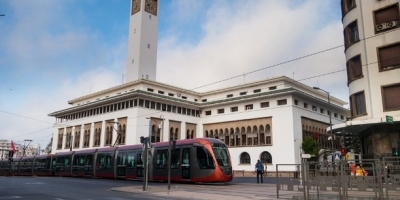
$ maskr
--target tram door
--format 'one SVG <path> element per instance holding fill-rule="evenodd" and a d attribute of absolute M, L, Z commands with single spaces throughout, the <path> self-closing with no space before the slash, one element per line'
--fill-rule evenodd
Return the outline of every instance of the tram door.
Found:
<path fill-rule="evenodd" d="M 126 175 L 126 167 L 127 157 L 127 153 L 122 153 L 122 152 L 118 154 L 117 159 L 117 176 L 120 177 L 125 177 Z"/>
<path fill-rule="evenodd" d="M 136 157 L 137 163 L 136 170 L 136 174 L 137 178 L 141 178 L 143 177 L 144 167 L 143 161 L 142 158 L 142 153 L 138 153 Z"/>
<path fill-rule="evenodd" d="M 182 155 L 182 166 L 181 164 L 182 170 L 182 179 L 190 179 L 190 148 L 183 148 Z"/>

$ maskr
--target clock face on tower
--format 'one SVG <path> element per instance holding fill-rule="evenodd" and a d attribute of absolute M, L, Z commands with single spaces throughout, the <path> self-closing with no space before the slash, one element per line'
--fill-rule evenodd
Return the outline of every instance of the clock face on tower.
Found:
<path fill-rule="evenodd" d="M 149 13 L 154 15 L 157 16 L 157 5 L 158 1 L 156 0 L 145 0 L 145 6 L 144 10 Z"/>
<path fill-rule="evenodd" d="M 132 8 L 131 15 L 132 15 L 140 11 L 141 4 L 141 0 L 132 0 Z"/>

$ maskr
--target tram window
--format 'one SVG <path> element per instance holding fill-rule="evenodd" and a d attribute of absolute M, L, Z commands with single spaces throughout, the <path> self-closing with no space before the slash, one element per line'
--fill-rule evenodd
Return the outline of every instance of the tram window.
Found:
<path fill-rule="evenodd" d="M 167 151 L 166 149 L 164 150 L 157 150 L 156 155 L 156 168 L 161 169 L 166 169 L 167 167 Z"/>
<path fill-rule="evenodd" d="M 142 166 L 143 164 L 142 157 L 142 153 L 138 153 L 136 158 L 137 164 L 138 165 Z"/>
<path fill-rule="evenodd" d="M 87 155 L 86 158 L 85 165 L 92 165 L 93 159 L 93 155 Z"/>
<path fill-rule="evenodd" d="M 213 145 L 212 143 L 212 148 L 217 161 L 219 166 L 230 166 L 230 163 L 229 154 L 225 145 L 224 144 L 214 143 Z"/>
<path fill-rule="evenodd" d="M 135 153 L 131 152 L 133 153 L 128 153 L 127 158 L 127 167 L 129 167 L 133 168 L 135 165 Z"/>
<path fill-rule="evenodd" d="M 196 152 L 198 164 L 201 170 L 202 169 L 215 169 L 213 159 L 209 152 L 205 149 L 202 147 L 196 147 Z"/>
<path fill-rule="evenodd" d="M 105 168 L 108 169 L 112 168 L 111 167 L 111 164 L 112 156 L 108 154 L 106 156 Z"/>
<path fill-rule="evenodd" d="M 79 159 L 79 166 L 84 166 L 85 162 L 85 157 L 83 156 L 82 155 Z"/>
<path fill-rule="evenodd" d="M 69 158 L 65 158 L 64 162 L 64 166 L 67 167 L 69 167 L 70 163 L 70 159 Z"/>
<path fill-rule="evenodd" d="M 171 152 L 171 169 L 178 169 L 180 165 L 180 149 L 172 149 Z"/>
<path fill-rule="evenodd" d="M 124 166 L 126 165 L 127 155 L 126 153 L 120 153 L 119 155 L 118 153 L 117 161 L 117 165 L 120 166 Z"/>

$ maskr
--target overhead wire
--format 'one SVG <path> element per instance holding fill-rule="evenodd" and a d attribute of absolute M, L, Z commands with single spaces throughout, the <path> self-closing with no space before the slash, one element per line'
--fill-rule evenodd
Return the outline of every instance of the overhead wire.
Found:
<path fill-rule="evenodd" d="M 320 54 L 334 50 L 345 46 L 343 45 L 339 45 L 333 47 L 316 52 L 308 54 L 288 60 L 275 64 L 265 67 L 258 69 L 242 74 L 227 78 L 217 81 L 196 87 L 191 89 L 191 90 L 195 90 L 223 82 L 247 75 L 261 71 L 279 66 L 296 61 L 300 60 Z M 340 69 L 342 70 L 338 70 L 326 73 L 313 76 L 297 80 L 298 82 L 315 78 L 329 75 L 337 73 L 344 71 L 346 71 L 346 69 Z M 0 110 L 0 112 L 24 118 L 41 122 L 55 125 L 55 123 L 53 123 L 41 120 L 26 116 L 18 114 Z M 360 41 L 366 40 L 379 36 L 383 34 L 387 34 L 391 32 L 395 31 L 398 29 L 393 29 L 380 34 L 373 35 L 359 40 Z M 35 133 L 52 128 L 55 126 L 51 127 L 50 127 L 36 131 L 20 135 L 14 137 L 19 137 Z M 151 115 L 159 113 L 163 111 L 159 111 L 154 113 L 149 114 L 145 114 L 140 116 L 133 117 L 133 118 L 137 118 Z M 378 61 L 362 65 L 363 66 L 374 64 L 379 62 Z M 67 126 L 66 124 L 65 127 Z"/>

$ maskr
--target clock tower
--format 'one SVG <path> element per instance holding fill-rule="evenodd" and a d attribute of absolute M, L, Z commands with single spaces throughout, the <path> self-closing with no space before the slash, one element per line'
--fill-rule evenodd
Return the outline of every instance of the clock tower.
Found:
<path fill-rule="evenodd" d="M 128 50 L 126 70 L 126 82 L 135 81 L 142 78 L 155 81 L 156 79 L 157 44 L 158 22 L 158 0 L 131 0 L 130 18 L 128 42 Z"/>

